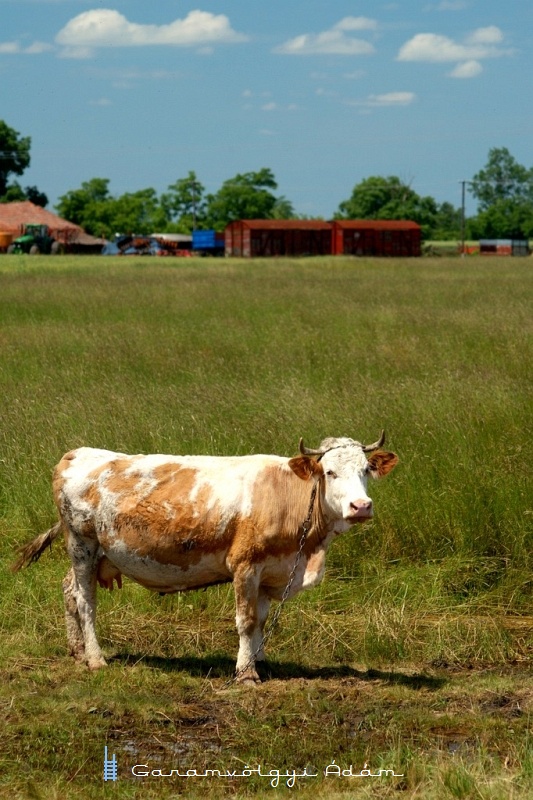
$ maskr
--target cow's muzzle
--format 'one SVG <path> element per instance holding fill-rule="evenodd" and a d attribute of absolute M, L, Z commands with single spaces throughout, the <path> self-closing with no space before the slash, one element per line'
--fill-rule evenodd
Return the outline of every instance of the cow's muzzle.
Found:
<path fill-rule="evenodd" d="M 350 511 L 346 518 L 347 522 L 356 522 L 370 519 L 373 515 L 373 507 L 372 500 L 368 499 L 359 499 L 350 503 Z"/>

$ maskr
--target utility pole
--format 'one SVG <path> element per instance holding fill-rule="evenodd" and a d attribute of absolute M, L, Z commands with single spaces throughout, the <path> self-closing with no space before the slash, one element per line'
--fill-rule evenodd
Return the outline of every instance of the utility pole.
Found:
<path fill-rule="evenodd" d="M 460 183 L 462 188 L 461 193 L 462 197 L 461 210 L 461 256 L 464 257 L 465 255 L 465 206 L 466 186 L 467 180 L 463 180 L 458 182 Z"/>
<path fill-rule="evenodd" d="M 197 198 L 196 191 L 197 187 L 197 183 L 195 179 L 191 179 L 190 183 L 192 191 L 192 203 L 193 225 L 193 231 L 197 230 L 196 229 L 196 220 Z"/>

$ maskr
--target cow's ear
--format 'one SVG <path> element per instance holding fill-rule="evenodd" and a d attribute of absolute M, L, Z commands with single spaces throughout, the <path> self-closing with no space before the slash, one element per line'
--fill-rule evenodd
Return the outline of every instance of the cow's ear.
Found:
<path fill-rule="evenodd" d="M 298 456 L 289 460 L 288 465 L 297 476 L 303 480 L 307 480 L 314 476 L 318 477 L 324 473 L 322 467 L 315 459 L 308 456 Z"/>
<path fill-rule="evenodd" d="M 397 464 L 399 460 L 397 455 L 392 452 L 378 450 L 368 457 L 368 463 L 370 472 L 375 479 L 380 478 L 389 473 Z"/>

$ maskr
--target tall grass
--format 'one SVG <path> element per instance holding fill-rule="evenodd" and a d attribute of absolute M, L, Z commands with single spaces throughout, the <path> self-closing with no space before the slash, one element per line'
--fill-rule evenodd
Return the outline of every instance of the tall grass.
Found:
<path fill-rule="evenodd" d="M 369 487 L 376 500 L 376 520 L 341 537 L 328 556 L 328 579 L 320 590 L 298 600 L 299 605 L 322 603 L 321 612 L 363 609 L 370 628 L 363 638 L 369 656 L 420 657 L 412 615 L 473 614 L 517 614 L 530 611 L 533 508 L 527 445 L 532 429 L 531 378 L 532 340 L 530 264 L 520 259 L 433 260 L 182 261 L 5 258 L 0 263 L 0 390 L 3 400 L 0 428 L 0 516 L 2 556 L 10 560 L 12 547 L 55 521 L 50 488 L 51 469 L 65 450 L 85 444 L 130 452 L 240 454 L 252 452 L 294 453 L 300 435 L 312 446 L 329 434 L 373 440 L 383 426 L 402 462 L 388 479 Z M 465 639 L 450 633 L 462 661 L 481 650 L 476 627 Z M 442 648 L 444 620 L 425 655 L 454 661 L 450 647 Z M 231 604 L 231 588 L 207 594 L 212 613 L 221 601 Z M 502 628 L 491 652 L 510 655 L 508 632 Z M 58 568 L 53 561 L 46 568 L 53 576 Z"/>
<path fill-rule="evenodd" d="M 49 483 L 50 469 L 64 451 L 83 443 L 128 451 L 202 452 L 218 454 L 260 452 L 293 453 L 300 434 L 312 445 L 326 435 L 350 435 L 367 441 L 384 426 L 402 464 L 388 482 L 372 487 L 377 498 L 377 521 L 337 547 L 332 564 L 346 576 L 358 574 L 362 559 L 431 561 L 453 556 L 480 559 L 484 566 L 454 588 L 460 593 L 479 592 L 516 573 L 514 606 L 530 594 L 517 575 L 530 567 L 533 512 L 527 445 L 532 426 L 531 387 L 532 340 L 530 264 L 522 260 L 349 261 L 326 259 L 298 262 L 166 262 L 92 260 L 34 261 L 4 259 L 1 265 L 1 344 L 0 389 L 3 399 L 0 439 L 3 453 L 2 516 L 9 535 L 44 527 L 52 517 Z"/>
<path fill-rule="evenodd" d="M 532 771 L 530 724 L 533 699 L 524 667 L 531 663 L 531 607 L 532 481 L 527 452 L 532 430 L 531 265 L 521 259 L 235 261 L 2 257 L 0 269 L 0 559 L 11 563 L 12 549 L 56 521 L 50 487 L 51 470 L 64 451 L 83 444 L 132 452 L 239 454 L 255 452 L 295 453 L 300 435 L 311 447 L 330 434 L 373 441 L 383 426 L 401 463 L 389 478 L 369 487 L 376 501 L 376 520 L 343 536 L 331 548 L 325 582 L 288 604 L 270 643 L 265 685 L 252 694 L 233 688 L 217 693 L 232 672 L 236 647 L 231 586 L 161 599 L 126 581 L 122 592 L 99 593 L 98 629 L 103 646 L 115 654 L 105 675 L 75 670 L 66 659 L 60 580 L 67 567 L 61 545 L 22 575 L 3 574 L 0 592 L 0 790 L 13 798 L 189 797 L 266 796 L 264 784 L 203 783 L 194 787 L 133 780 L 122 765 L 149 761 L 154 766 L 229 768 L 260 763 L 270 767 L 323 767 L 330 762 L 396 769 L 404 778 L 372 785 L 319 782 L 297 788 L 302 797 L 452 797 L 528 798 Z M 101 759 L 105 742 L 119 754 L 121 784 L 102 786 Z M 465 667 L 486 671 L 462 676 Z"/>

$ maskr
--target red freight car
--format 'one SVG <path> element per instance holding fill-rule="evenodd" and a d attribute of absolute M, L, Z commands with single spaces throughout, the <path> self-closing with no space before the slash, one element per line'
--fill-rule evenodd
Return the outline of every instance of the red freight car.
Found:
<path fill-rule="evenodd" d="M 333 245 L 331 224 L 321 220 L 240 220 L 229 223 L 225 230 L 225 256 L 249 257 L 327 255 L 332 254 Z"/>
<path fill-rule="evenodd" d="M 421 255 L 421 229 L 418 224 L 407 220 L 337 220 L 330 222 L 319 220 L 240 220 L 230 223 L 225 230 L 225 256 L 252 257 L 327 255 L 384 256 L 400 256 L 409 257 Z"/>
<path fill-rule="evenodd" d="M 336 220 L 332 222 L 333 230 L 333 251 L 335 255 L 380 256 L 398 256 L 409 257 L 421 255 L 421 228 L 417 223 L 406 220 Z"/>

